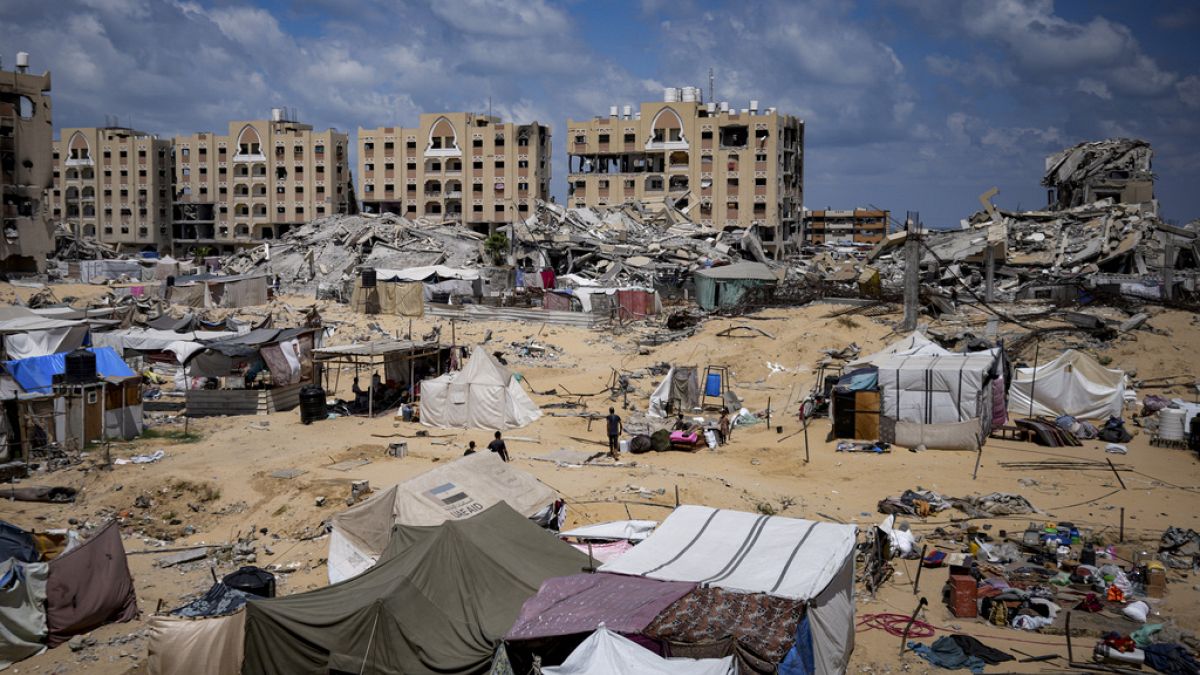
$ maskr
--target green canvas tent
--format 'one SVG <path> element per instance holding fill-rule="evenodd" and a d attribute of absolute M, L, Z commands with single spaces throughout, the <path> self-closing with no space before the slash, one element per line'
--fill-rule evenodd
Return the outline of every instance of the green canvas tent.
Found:
<path fill-rule="evenodd" d="M 432 526 L 396 526 L 392 541 L 377 565 L 353 579 L 307 593 L 248 602 L 243 673 L 253 675 L 347 672 L 383 675 L 470 674 L 486 672 L 497 645 L 519 614 L 523 601 L 536 594 L 541 583 L 548 578 L 578 573 L 588 564 L 588 558 L 501 502 L 471 518 Z"/>
<path fill-rule="evenodd" d="M 707 311 L 739 305 L 749 290 L 764 285 L 775 285 L 780 278 L 769 266 L 757 262 L 743 261 L 728 265 L 701 269 L 694 272 L 693 278 L 698 306 Z"/>

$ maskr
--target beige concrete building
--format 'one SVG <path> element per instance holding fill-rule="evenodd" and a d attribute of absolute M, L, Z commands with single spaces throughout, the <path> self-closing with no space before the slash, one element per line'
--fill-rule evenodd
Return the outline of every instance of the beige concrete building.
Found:
<path fill-rule="evenodd" d="M 669 199 L 693 219 L 718 229 L 756 227 L 767 255 L 779 258 L 797 243 L 803 200 L 803 122 L 795 117 L 777 112 L 774 108 L 760 109 L 756 100 L 741 111 L 724 102 L 703 102 L 699 88 L 666 88 L 662 102 L 642 103 L 636 112 L 632 106 L 611 107 L 608 116 L 584 121 L 568 120 L 569 204 L 573 206 L 602 207 L 637 200 Z"/>
<path fill-rule="evenodd" d="M 0 273 L 37 273 L 45 270 L 47 256 L 54 248 L 54 227 L 45 194 L 53 184 L 52 146 L 53 134 L 50 96 L 51 77 L 49 72 L 40 75 L 28 74 L 28 53 L 17 53 L 16 71 L 0 71 L 0 210 Z"/>
<path fill-rule="evenodd" d="M 523 124 L 506 123 L 493 116 L 469 113 L 422 114 L 417 128 L 386 127 L 358 130 L 358 157 L 359 195 L 365 212 L 400 214 L 409 218 L 423 217 L 459 221 L 481 232 L 489 232 L 498 226 L 530 217 L 535 199 L 548 200 L 551 169 L 551 135 L 549 127 L 537 123 Z"/>
<path fill-rule="evenodd" d="M 886 210 L 856 208 L 851 210 L 823 210 L 807 211 L 804 220 L 804 239 L 806 243 L 814 244 L 835 243 L 878 243 L 887 235 L 890 213 Z"/>
<path fill-rule="evenodd" d="M 204 132 L 174 137 L 174 186 L 173 240 L 176 252 L 183 253 L 203 247 L 212 253 L 223 253 L 277 239 L 291 228 L 323 216 L 353 212 L 354 204 L 348 160 L 348 136 L 333 129 L 317 131 L 310 125 L 299 123 L 284 108 L 275 108 L 269 120 L 229 122 L 227 135 Z"/>
<path fill-rule="evenodd" d="M 63 128 L 54 144 L 54 187 L 51 198 L 54 222 L 66 224 L 73 233 L 94 238 L 123 252 L 151 251 L 170 252 L 172 159 L 171 142 L 137 130 L 116 126 L 97 128 Z"/>

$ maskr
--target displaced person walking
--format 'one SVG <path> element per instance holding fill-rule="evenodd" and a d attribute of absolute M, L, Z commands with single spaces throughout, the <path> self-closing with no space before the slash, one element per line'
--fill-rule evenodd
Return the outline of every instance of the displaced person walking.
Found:
<path fill-rule="evenodd" d="M 727 408 L 723 408 L 719 422 L 720 445 L 724 445 L 729 442 L 731 435 L 731 421 L 729 415 L 729 411 Z"/>
<path fill-rule="evenodd" d="M 615 409 L 611 406 L 606 419 L 609 450 L 609 455 L 614 459 L 619 459 L 619 437 L 623 430 L 622 418 L 615 414 Z"/>
<path fill-rule="evenodd" d="M 502 440 L 500 431 L 496 431 L 494 435 L 494 440 L 489 443 L 488 448 L 491 451 L 498 454 L 504 462 L 509 462 L 509 455 L 508 455 L 505 442 Z"/>

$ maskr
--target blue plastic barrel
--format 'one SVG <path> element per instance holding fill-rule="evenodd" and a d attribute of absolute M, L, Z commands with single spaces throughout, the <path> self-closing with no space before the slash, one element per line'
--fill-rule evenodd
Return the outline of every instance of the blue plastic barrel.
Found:
<path fill-rule="evenodd" d="M 710 373 L 706 375 L 705 394 L 707 396 L 721 396 L 721 377 L 719 373 Z"/>

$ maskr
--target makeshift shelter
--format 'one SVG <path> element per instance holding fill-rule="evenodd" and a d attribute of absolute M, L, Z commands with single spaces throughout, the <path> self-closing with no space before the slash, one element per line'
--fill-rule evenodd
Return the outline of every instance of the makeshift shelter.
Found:
<path fill-rule="evenodd" d="M 651 394 L 647 417 L 666 417 L 673 412 L 692 411 L 700 406 L 700 389 L 697 366 L 674 366 L 669 369 L 665 378 Z"/>
<path fill-rule="evenodd" d="M 137 616 L 138 610 L 133 581 L 129 571 L 118 524 L 113 519 L 79 546 L 66 552 L 50 561 L 46 595 L 47 645 L 53 647 L 67 641 L 71 636 L 88 632 L 106 623 L 130 621 Z"/>
<path fill-rule="evenodd" d="M 736 307 L 740 305 L 750 290 L 766 286 L 774 286 L 780 278 L 769 266 L 757 262 L 743 261 L 729 265 L 699 269 L 693 273 L 697 304 L 706 311 Z"/>
<path fill-rule="evenodd" d="M 298 405 L 300 388 L 314 379 L 313 356 L 317 331 L 309 328 L 296 328 L 279 330 L 265 328 L 205 343 L 202 349 L 191 352 L 184 361 L 188 387 L 186 394 L 187 408 L 189 416 L 266 414 L 291 409 Z"/>
<path fill-rule="evenodd" d="M 376 281 L 373 286 L 363 287 L 361 276 L 355 284 L 350 303 L 354 311 L 366 314 L 382 314 L 421 318 L 424 314 L 424 284 L 414 281 Z"/>
<path fill-rule="evenodd" d="M 83 320 L 48 318 L 23 307 L 0 307 L 0 339 L 2 346 L 0 353 L 4 360 L 17 360 L 72 351 L 88 342 L 89 324 Z"/>
<path fill-rule="evenodd" d="M 478 452 L 438 466 L 433 469 L 378 493 L 332 518 L 327 570 L 332 584 L 361 573 L 375 564 L 388 544 L 394 526 L 433 526 L 448 521 L 468 518 L 502 502 L 523 516 L 547 525 L 553 514 L 557 496 L 556 492 L 529 474 L 502 460 L 493 452 Z"/>
<path fill-rule="evenodd" d="M 610 675 L 616 673 L 637 673 L 641 675 L 732 675 L 737 672 L 732 656 L 716 659 L 663 658 L 634 642 L 611 631 L 603 624 L 574 651 L 562 665 L 542 668 L 543 675 Z"/>
<path fill-rule="evenodd" d="M 1007 415 L 1004 406 L 1004 355 L 1002 350 L 928 356 L 886 356 L 878 362 L 878 387 L 881 399 L 879 439 L 910 447 L 922 444 L 929 448 L 960 449 L 976 449 L 990 433 L 994 423 L 1006 421 Z"/>
<path fill-rule="evenodd" d="M 148 619 L 148 668 L 150 675 L 236 675 L 240 673 L 244 654 L 245 610 L 246 595 L 218 582 L 200 598 L 166 615 L 155 615 Z"/>
<path fill-rule="evenodd" d="M 380 564 L 349 580 L 304 594 L 248 602 L 244 672 L 248 675 L 286 674 L 340 671 L 371 674 L 404 673 L 409 675 L 482 673 L 490 663 L 497 643 L 517 616 L 523 603 L 548 578 L 581 572 L 588 558 L 551 536 L 505 504 L 499 503 L 466 520 L 451 520 L 434 527 L 398 526 Z"/>
<path fill-rule="evenodd" d="M 854 644 L 854 568 L 855 526 L 826 523 L 687 505 L 677 508 L 649 538 L 619 558 L 602 566 L 599 571 L 677 581 L 688 581 L 744 593 L 762 593 L 775 597 L 804 601 L 807 605 L 807 621 L 817 673 L 843 673 Z"/>
<path fill-rule="evenodd" d="M 1080 419 L 1105 419 L 1111 416 L 1121 417 L 1125 390 L 1125 375 L 1123 371 L 1105 368 L 1089 356 L 1076 350 L 1068 350 L 1053 360 L 1040 366 L 1017 369 L 1009 392 L 1008 405 L 1013 414 L 1055 417 L 1067 415 Z"/>
<path fill-rule="evenodd" d="M 421 382 L 420 418 L 423 425 L 444 428 L 475 428 L 493 430 L 511 429 L 526 426 L 542 416 L 541 411 L 525 392 L 516 377 L 481 346 L 473 347 L 471 356 L 462 370 Z"/>
<path fill-rule="evenodd" d="M 383 400 L 376 400 L 374 388 L 367 387 L 366 413 L 371 415 L 395 405 L 402 390 L 414 394 L 414 384 L 430 373 L 441 374 L 450 361 L 452 348 L 436 341 L 420 342 L 405 340 L 376 340 L 368 342 L 313 349 L 313 363 L 320 365 L 325 377 L 325 391 L 331 392 L 339 391 L 340 375 L 345 366 L 352 366 L 356 378 L 360 376 L 360 371 L 368 377 L 382 370 L 382 378 L 387 390 Z"/>
<path fill-rule="evenodd" d="M 165 289 L 165 299 L 172 304 L 196 308 L 235 308 L 264 305 L 269 301 L 269 277 L 265 274 L 225 275 L 202 274 L 186 277 L 177 277 L 172 285 L 168 284 Z"/>
<path fill-rule="evenodd" d="M 45 607 L 47 595 L 48 563 L 23 562 L 14 558 L 0 559 L 0 670 L 4 670 L 14 663 L 34 655 L 43 649 L 47 631 Z"/>
<path fill-rule="evenodd" d="M 639 287 L 608 287 L 589 286 L 547 291 L 543 294 L 543 308 L 553 311 L 574 311 L 594 314 L 605 317 L 610 317 L 625 321 L 636 320 L 660 314 L 662 310 L 661 300 L 657 292 L 653 289 Z"/>

